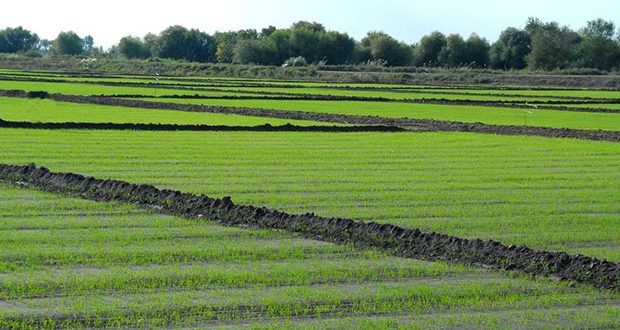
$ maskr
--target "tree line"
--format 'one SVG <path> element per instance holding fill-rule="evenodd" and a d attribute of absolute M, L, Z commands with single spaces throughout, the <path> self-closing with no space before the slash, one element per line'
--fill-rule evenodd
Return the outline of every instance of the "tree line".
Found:
<path fill-rule="evenodd" d="M 126 36 L 119 43 L 108 50 L 93 47 L 93 38 L 89 36 L 82 38 L 72 31 L 60 33 L 55 40 L 42 40 L 35 34 L 21 27 L 0 30 L 0 53 L 24 53 L 36 56 L 51 54 L 114 56 L 128 58 L 150 58 L 154 57 L 208 63 L 229 63 L 267 65 L 305 65 L 309 64 L 350 65 L 363 64 L 387 66 L 408 66 L 458 68 L 462 67 L 510 70 L 548 70 L 578 68 L 589 68 L 609 71 L 620 70 L 620 33 L 613 22 L 600 19 L 589 21 L 586 26 L 575 31 L 556 22 L 544 22 L 535 18 L 530 18 L 523 29 L 510 27 L 501 32 L 499 39 L 494 44 L 474 33 L 466 38 L 458 34 L 446 35 L 440 32 L 434 32 L 421 38 L 418 43 L 410 45 L 400 41 L 385 33 L 376 31 L 370 32 L 361 40 L 357 41 L 345 33 L 327 30 L 321 23 L 301 21 L 295 23 L 289 28 L 280 29 L 270 26 L 259 31 L 251 29 L 210 34 L 194 29 L 188 29 L 179 25 L 169 27 L 157 35 L 150 33 L 143 37 Z"/>

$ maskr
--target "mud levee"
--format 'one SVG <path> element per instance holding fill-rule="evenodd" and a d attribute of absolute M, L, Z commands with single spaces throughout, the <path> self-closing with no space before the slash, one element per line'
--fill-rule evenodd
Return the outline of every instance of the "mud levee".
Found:
<path fill-rule="evenodd" d="M 540 276 L 545 276 L 592 285 L 598 288 L 616 291 L 620 288 L 620 264 L 580 255 L 573 256 L 566 253 L 534 250 L 526 247 L 507 246 L 497 242 L 478 239 L 465 239 L 432 232 L 422 232 L 417 229 L 407 229 L 388 224 L 369 223 L 347 219 L 319 217 L 311 213 L 299 215 L 290 214 L 262 207 L 234 204 L 230 198 L 216 199 L 203 195 L 195 195 L 172 190 L 161 190 L 149 185 L 138 185 L 116 180 L 103 180 L 72 173 L 54 173 L 43 167 L 38 168 L 33 164 L 22 166 L 0 164 L 0 180 L 16 184 L 32 186 L 49 192 L 62 193 L 98 201 L 120 201 L 154 208 L 163 213 L 193 218 L 202 218 L 216 221 L 223 225 L 283 230 L 301 234 L 309 238 L 338 243 L 349 243 L 361 247 L 382 249 L 394 255 L 434 261 L 438 260 L 490 267 Z"/>
<path fill-rule="evenodd" d="M 362 126 L 301 126 L 289 124 L 273 126 L 269 124 L 250 126 L 208 125 L 157 124 L 147 123 L 96 123 L 74 122 L 61 122 L 57 123 L 51 122 L 27 122 L 5 121 L 0 118 L 0 128 L 48 129 L 73 129 L 96 130 L 131 130 L 154 131 L 238 131 L 261 132 L 318 132 L 341 133 L 370 132 L 402 132 L 407 130 L 399 127 L 387 126 L 372 126 L 368 125 Z"/>

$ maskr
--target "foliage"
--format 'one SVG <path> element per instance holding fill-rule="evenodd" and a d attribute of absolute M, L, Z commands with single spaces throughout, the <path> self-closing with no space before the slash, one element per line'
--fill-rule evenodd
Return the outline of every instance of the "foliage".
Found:
<path fill-rule="evenodd" d="M 245 39 L 237 42 L 234 52 L 233 63 L 250 64 L 254 65 L 259 64 L 263 64 L 278 65 L 274 61 L 274 57 L 273 44 L 267 39 Z"/>
<path fill-rule="evenodd" d="M 436 66 L 440 66 L 442 63 L 440 58 L 440 54 L 443 49 L 447 46 L 447 38 L 443 33 L 435 31 L 429 35 L 422 37 L 419 44 L 416 48 L 416 64 L 422 66 L 427 66 L 431 67 Z"/>
<path fill-rule="evenodd" d="M 508 70 L 514 69 L 518 70 L 525 69 L 527 65 L 526 57 L 531 51 L 530 47 L 531 41 L 530 35 L 525 31 L 510 27 L 502 32 L 498 40 L 492 46 L 490 50 L 490 63 L 492 68 Z"/>
<path fill-rule="evenodd" d="M 580 39 L 579 35 L 565 26 L 561 27 L 557 22 L 543 23 L 536 19 L 530 19 L 527 24 L 525 30 L 531 37 L 531 52 L 527 57 L 528 65 L 529 69 L 550 71 L 556 69 L 565 69 L 571 66 L 576 57 Z"/>
<path fill-rule="evenodd" d="M 422 37 L 419 43 L 410 45 L 400 42 L 386 33 L 372 31 L 358 42 L 345 33 L 327 30 L 324 25 L 316 22 L 302 21 L 295 22 L 289 28 L 279 29 L 271 25 L 258 31 L 253 29 L 224 32 L 217 32 L 213 35 L 194 29 L 190 30 L 182 26 L 170 26 L 158 35 L 150 33 L 144 36 L 141 41 L 124 39 L 105 52 L 100 48 L 95 48 L 93 38 L 88 35 L 83 39 L 71 32 L 62 34 L 51 49 L 51 43 L 20 27 L 0 30 L 0 52 L 25 53 L 32 57 L 50 54 L 74 55 L 87 54 L 99 57 L 103 56 L 116 57 L 119 53 L 128 58 L 139 58 L 154 57 L 203 63 L 227 63 L 278 66 L 293 57 L 304 57 L 309 64 L 323 66 L 349 66 L 351 71 L 370 71 L 372 66 L 383 72 L 389 69 L 401 72 L 414 72 L 415 68 L 405 70 L 404 66 L 416 66 L 422 68 L 490 68 L 506 70 L 523 70 L 557 72 L 585 72 L 589 69 L 599 72 L 608 72 L 620 70 L 620 32 L 614 36 L 616 26 L 613 22 L 600 19 L 588 22 L 586 26 L 576 32 L 555 22 L 544 22 L 536 18 L 529 18 L 524 29 L 510 27 L 504 30 L 497 41 L 490 45 L 488 41 L 474 33 L 465 39 L 458 34 L 445 35 L 436 31 Z M 381 67 L 367 63 L 382 63 Z M 372 79 L 382 79 L 376 76 L 368 77 Z"/>
<path fill-rule="evenodd" d="M 256 30 L 250 29 L 248 30 L 242 30 L 234 32 L 216 32 L 214 35 L 217 44 L 216 55 L 218 63 L 232 63 L 234 59 L 234 54 L 235 48 L 241 41 L 248 40 L 256 40 L 259 36 Z"/>
<path fill-rule="evenodd" d="M 457 34 L 450 34 L 446 39 L 446 44 L 441 50 L 438 55 L 438 63 L 441 63 L 443 66 L 452 68 L 465 66 L 468 61 L 467 50 L 467 46 L 465 42 L 461 36 Z"/>
<path fill-rule="evenodd" d="M 128 36 L 121 39 L 118 47 L 120 54 L 129 59 L 138 58 L 149 58 L 151 55 L 151 51 L 140 38 L 132 37 L 133 36 Z"/>
<path fill-rule="evenodd" d="M 369 32 L 365 38 L 361 42 L 361 52 L 369 54 L 371 56 L 367 60 L 371 61 L 382 60 L 389 66 L 406 66 L 412 64 L 413 56 L 411 48 L 407 45 L 396 40 L 385 33 L 381 32 Z"/>
<path fill-rule="evenodd" d="M 489 54 L 490 46 L 488 42 L 485 38 L 482 38 L 476 34 L 472 34 L 466 41 L 465 45 L 466 63 L 466 67 L 482 68 L 486 68 L 489 64 Z"/>
<path fill-rule="evenodd" d="M 39 42 L 39 38 L 36 34 L 24 29 L 20 26 L 16 28 L 7 28 L 3 30 L 0 30 L 0 53 L 11 53 L 26 52 L 30 50 L 34 50 Z"/>
<path fill-rule="evenodd" d="M 215 38 L 205 33 L 195 29 L 189 30 L 179 25 L 169 27 L 160 33 L 156 40 L 158 57 L 197 62 L 215 62 L 217 48 Z"/>
<path fill-rule="evenodd" d="M 599 19 L 597 20 L 588 22 L 586 27 L 582 28 L 579 32 L 582 39 L 578 52 L 577 67 L 594 68 L 604 70 L 620 69 L 620 43 L 614 39 L 615 26 L 613 22 Z"/>
<path fill-rule="evenodd" d="M 85 43 L 84 39 L 80 38 L 76 33 L 72 31 L 66 32 L 61 32 L 57 37 L 54 42 L 54 50 L 57 54 L 64 55 L 79 55 L 84 53 L 85 49 Z"/>
<path fill-rule="evenodd" d="M 92 36 L 88 35 L 83 39 L 84 45 L 84 53 L 86 54 L 90 54 L 95 51 L 94 44 L 94 40 Z"/>
<path fill-rule="evenodd" d="M 322 24 L 301 21 L 293 24 L 290 29 L 276 29 L 272 27 L 263 30 L 261 34 L 256 37 L 237 41 L 234 57 L 235 63 L 250 64 L 280 65 L 292 57 L 304 57 L 308 63 L 315 63 L 324 62 L 336 64 L 343 64 L 351 60 L 356 42 L 346 34 L 333 31 L 326 31 Z"/>

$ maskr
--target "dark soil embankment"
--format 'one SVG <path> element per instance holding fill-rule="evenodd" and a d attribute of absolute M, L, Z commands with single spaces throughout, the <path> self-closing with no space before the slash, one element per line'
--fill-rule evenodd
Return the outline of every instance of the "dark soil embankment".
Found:
<path fill-rule="evenodd" d="M 203 195 L 194 195 L 171 190 L 161 190 L 149 185 L 138 185 L 116 180 L 103 180 L 72 173 L 54 173 L 44 168 L 38 168 L 33 164 L 22 166 L 0 164 L 0 180 L 22 185 L 30 185 L 50 192 L 63 193 L 87 199 L 102 201 L 114 200 L 152 207 L 164 213 L 187 217 L 214 220 L 224 225 L 283 230 L 301 234 L 309 238 L 339 243 L 350 243 L 360 247 L 378 248 L 399 256 L 429 260 L 439 260 L 484 266 L 542 276 L 549 276 L 591 285 L 601 289 L 620 290 L 620 264 L 580 255 L 573 256 L 566 253 L 534 250 L 526 247 L 506 246 L 498 242 L 475 239 L 465 239 L 432 232 L 422 232 L 417 229 L 408 229 L 388 224 L 369 223 L 346 219 L 321 217 L 311 214 L 294 215 L 262 207 L 234 204 L 230 198 L 216 199 Z"/>
<path fill-rule="evenodd" d="M 25 122 L 5 121 L 0 118 L 0 128 L 7 128 L 44 129 L 75 129 L 98 130 L 134 130 L 157 131 L 240 131 L 263 132 L 320 132 L 343 133 L 366 132 L 402 132 L 406 130 L 400 127 L 386 126 L 372 126 L 368 125 L 362 126 L 301 126 L 289 124 L 273 126 L 269 124 L 250 126 L 208 125 L 159 124 L 145 123 L 96 123 L 74 122 L 62 122 L 58 123 L 48 122 L 43 123 L 37 122 Z"/>

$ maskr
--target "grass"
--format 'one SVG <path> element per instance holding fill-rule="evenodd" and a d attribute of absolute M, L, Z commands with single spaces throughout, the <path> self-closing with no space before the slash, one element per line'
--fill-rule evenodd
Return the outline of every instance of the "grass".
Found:
<path fill-rule="evenodd" d="M 287 133 L 246 133 L 133 132 L 53 131 L 4 129 L 0 133 L 0 142 L 3 146 L 0 163 L 36 163 L 58 171 L 73 171 L 101 177 L 108 177 L 207 194 L 217 197 L 232 196 L 235 202 L 269 206 L 292 212 L 315 212 L 321 215 L 343 217 L 382 222 L 437 231 L 462 237 L 495 239 L 507 244 L 525 244 L 531 247 L 580 253 L 616 261 L 620 261 L 620 206 L 617 202 L 620 198 L 620 147 L 617 143 L 459 133 L 365 133 L 345 134 Z"/>
<path fill-rule="evenodd" d="M 618 326 L 620 296 L 580 286 L 574 287 L 543 280 L 507 276 L 489 271 L 436 262 L 432 263 L 387 256 L 375 251 L 359 251 L 350 247 L 306 240 L 278 232 L 229 228 L 201 221 L 165 216 L 123 204 L 83 201 L 0 184 L 0 258 L 4 265 L 0 273 L 0 326 L 4 328 L 111 327 L 216 327 L 220 326 L 291 327 L 383 328 L 420 326 L 425 322 L 440 325 L 487 325 L 525 321 L 532 326 L 579 324 L 613 327 Z M 153 256 L 167 256 L 159 260 Z"/>
<path fill-rule="evenodd" d="M 209 100 L 187 99 L 157 99 L 162 102 L 224 106 L 246 107 L 279 110 L 300 111 L 354 115 L 361 115 L 395 118 L 429 119 L 468 122 L 479 122 L 497 125 L 522 125 L 526 123 L 524 109 L 498 108 L 474 106 L 390 103 L 382 102 L 317 101 L 281 100 Z M 592 113 L 548 110 L 526 109 L 532 114 L 527 114 L 527 125 L 562 128 L 614 130 L 620 130 L 620 113 Z"/>
<path fill-rule="evenodd" d="M 57 102 L 52 100 L 26 99 L 0 97 L 0 118 L 9 121 L 54 122 L 122 123 L 143 123 L 225 125 L 252 126 L 268 123 L 272 125 L 283 125 L 289 123 L 300 126 L 321 125 L 332 125 L 334 124 L 308 121 L 294 120 L 209 113 L 200 113 L 131 108 L 72 103 L 66 102 Z"/>

